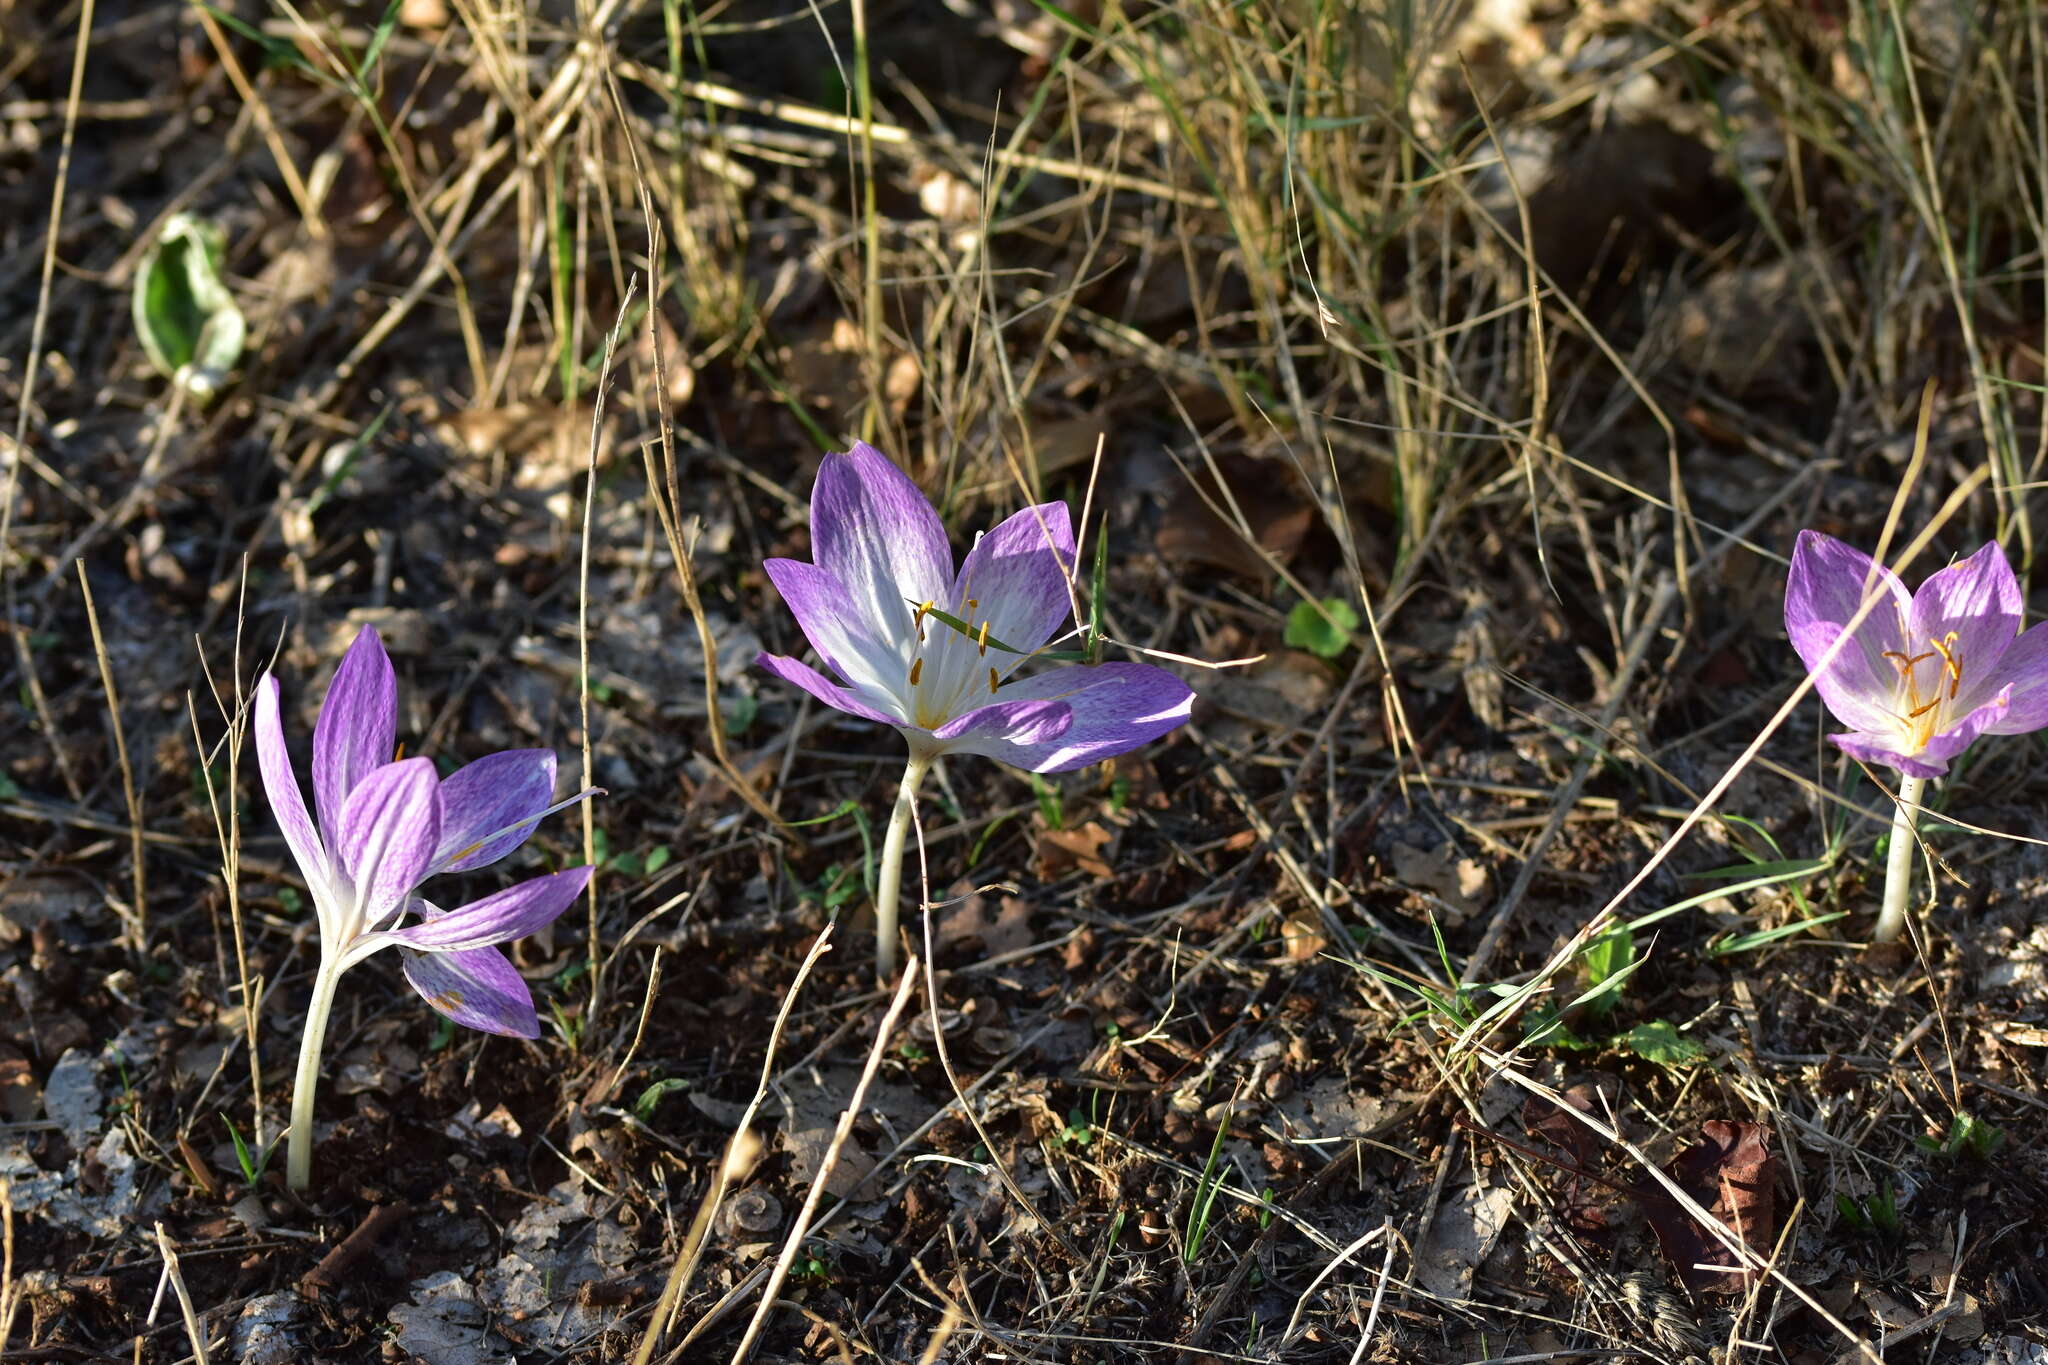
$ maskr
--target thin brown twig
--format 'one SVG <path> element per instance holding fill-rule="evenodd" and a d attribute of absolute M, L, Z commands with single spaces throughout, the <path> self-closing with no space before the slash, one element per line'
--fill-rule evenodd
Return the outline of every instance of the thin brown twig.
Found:
<path fill-rule="evenodd" d="M 670 1329 L 684 1293 L 703 1254 L 713 1218 L 731 1184 L 750 1171 L 759 1153 L 760 1142 L 752 1133 L 752 1125 L 770 1089 L 777 1052 L 796 999 L 816 963 L 829 948 L 833 927 L 828 924 L 811 946 L 785 994 L 769 1036 L 757 1088 L 742 1113 L 714 1179 L 706 1194 L 632 1360 L 632 1365 L 649 1365 L 663 1335 Z"/>
<path fill-rule="evenodd" d="M 890 1039 L 917 983 L 917 959 L 913 956 L 906 966 L 893 998 L 885 1013 L 860 1076 L 776 1260 L 758 1308 L 732 1357 L 732 1365 L 742 1365 L 750 1358 L 803 1241 L 854 1124 L 862 1112 L 866 1094 L 880 1066 Z"/>
<path fill-rule="evenodd" d="M 141 805 L 126 742 L 117 689 L 83 558 L 75 561 L 91 637 L 106 698 L 131 834 L 131 908 L 127 917 L 133 951 L 140 957 L 146 950 L 146 866 Z"/>
<path fill-rule="evenodd" d="M 593 512 L 597 491 L 597 457 L 616 350 L 637 286 L 637 275 L 622 298 L 615 325 L 607 335 L 597 387 L 593 398 L 580 543 L 578 583 L 578 663 L 580 747 L 583 790 L 590 791 L 595 785 L 590 726 L 589 635 L 589 582 Z M 590 983 L 587 1024 L 595 1024 L 601 1002 L 605 963 L 601 944 L 598 884 L 601 874 L 593 873 L 585 892 L 588 909 L 588 944 Z M 583 854 L 586 864 L 596 865 L 594 803 L 581 801 Z"/>

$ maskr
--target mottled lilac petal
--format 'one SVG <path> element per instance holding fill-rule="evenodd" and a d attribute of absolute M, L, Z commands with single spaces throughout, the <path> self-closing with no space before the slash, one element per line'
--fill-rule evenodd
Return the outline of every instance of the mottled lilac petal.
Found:
<path fill-rule="evenodd" d="M 1909 776 L 1938 779 L 1946 774 L 1949 761 L 1969 747 L 2005 710 L 2007 703 L 2002 695 L 1966 716 L 1955 726 L 1932 736 L 1916 752 L 1906 753 L 1902 750 L 1903 735 L 1895 728 L 1872 733 L 1855 732 L 1830 735 L 1829 739 L 1845 752 L 1868 763 L 1890 766 Z"/>
<path fill-rule="evenodd" d="M 2022 734 L 2048 727 L 2048 623 L 2036 625 L 2020 634 L 2001 656 L 1998 677 L 2007 688 L 2005 707 L 1984 726 L 1983 732 L 1989 734 Z"/>
<path fill-rule="evenodd" d="M 854 612 L 852 594 L 833 574 L 812 564 L 786 559 L 771 559 L 764 562 L 766 572 L 817 652 L 843 680 L 861 690 L 897 694 L 907 689 L 914 635 L 909 628 L 910 613 L 903 613 L 904 630 L 886 637 L 875 633 L 870 620 Z"/>
<path fill-rule="evenodd" d="M 360 927 L 373 927 L 397 911 L 428 872 L 440 837 L 439 782 L 430 759 L 418 757 L 376 768 L 356 783 L 340 813 L 339 836 L 332 846 L 338 862 L 355 887 Z"/>
<path fill-rule="evenodd" d="M 846 609 L 874 637 L 893 640 L 908 637 L 916 603 L 943 598 L 953 579 L 951 552 L 939 516 L 914 483 L 880 452 L 864 443 L 856 443 L 849 453 L 825 455 L 812 492 L 811 523 L 814 562 L 847 589 Z"/>
<path fill-rule="evenodd" d="M 1914 593 L 1909 625 L 1910 652 L 1916 654 L 1934 649 L 1938 641 L 1959 666 L 1964 694 L 1957 700 L 1971 709 L 1999 689 L 1999 661 L 2017 636 L 2023 609 L 2021 589 L 2001 547 L 1993 541 L 1966 559 L 1931 574 Z M 1929 660 L 1930 671 L 1942 661 Z"/>
<path fill-rule="evenodd" d="M 1877 734 L 1858 732 L 1847 732 L 1828 735 L 1829 740 L 1852 757 L 1876 766 L 1888 766 L 1912 777 L 1935 778 L 1943 776 L 1947 769 L 1946 757 L 1935 763 L 1925 753 L 1909 755 L 1900 751 L 1900 737 L 1896 732 Z"/>
<path fill-rule="evenodd" d="M 303 877 L 316 891 L 316 905 L 331 875 L 326 849 L 307 811 L 282 730 L 280 714 L 280 684 L 275 677 L 266 673 L 257 684 L 254 713 L 254 727 L 260 774 L 268 801 Z"/>
<path fill-rule="evenodd" d="M 944 729 L 952 732 L 944 747 L 952 751 L 978 753 L 1032 772 L 1066 771 L 1129 751 L 1169 732 L 1188 720 L 1194 695 L 1183 681 L 1162 669 L 1138 663 L 1111 663 L 1068 667 L 1005 685 L 995 703 L 957 718 Z M 1016 708 L 1019 702 L 1062 703 L 1071 713 L 1069 723 L 1051 738 L 1031 739 L 1029 726 L 1049 727 L 1053 722 L 1048 712 Z M 1016 722 L 1026 726 L 1024 738 L 1015 737 L 1002 727 Z"/>
<path fill-rule="evenodd" d="M 1788 576 L 1784 614 L 1788 635 L 1831 713 L 1858 731 L 1880 732 L 1893 722 L 1891 710 L 1899 685 L 1899 672 L 1885 653 L 1902 649 L 1902 631 L 1912 602 L 1897 576 L 1858 550 L 1824 534 L 1808 530 L 1800 533 Z M 1866 580 L 1879 598 L 1853 633 L 1829 658 L 1829 652 L 1861 606 Z"/>
<path fill-rule="evenodd" d="M 1011 746 L 1049 745 L 1067 735 L 1074 723 L 1073 707 L 1066 701 L 1025 697 L 1005 698 L 967 712 L 931 732 L 949 748 L 977 752 L 972 743 L 955 743 L 964 740 L 979 742 L 992 739 Z"/>
<path fill-rule="evenodd" d="M 1076 556 L 1069 509 L 1063 501 L 1023 508 L 980 538 L 965 557 L 947 609 L 971 626 L 987 621 L 991 635 L 1026 654 L 1044 645 L 1070 616 L 1073 604 L 1068 585 Z M 1023 662 L 1025 655 L 992 650 L 984 657 L 1005 677 Z"/>
<path fill-rule="evenodd" d="M 757 666 L 803 689 L 828 705 L 846 713 L 881 724 L 899 726 L 905 723 L 904 718 L 884 711 L 847 688 L 828 679 L 808 665 L 789 657 L 762 653 L 756 659 Z"/>
<path fill-rule="evenodd" d="M 370 772 L 391 762 L 393 758 L 397 715 L 395 674 L 375 629 L 365 625 L 335 671 L 316 723 L 313 741 L 313 782 L 320 827 L 330 848 L 336 847 L 342 813 L 349 795 Z"/>
<path fill-rule="evenodd" d="M 466 951 L 428 954 L 402 950 L 403 970 L 410 984 L 433 1009 L 459 1025 L 491 1034 L 532 1039 L 540 1037 L 540 1026 L 527 983 L 500 950 L 491 947 Z"/>
<path fill-rule="evenodd" d="M 399 945 L 425 952 L 456 952 L 494 946 L 532 934 L 554 921 L 575 902 L 596 869 L 584 865 L 525 881 L 462 907 L 384 936 Z"/>
<path fill-rule="evenodd" d="M 440 840 L 432 861 L 433 874 L 474 870 L 495 862 L 523 843 L 551 802 L 556 782 L 556 755 L 545 749 L 519 749 L 489 754 L 460 768 L 440 783 Z"/>

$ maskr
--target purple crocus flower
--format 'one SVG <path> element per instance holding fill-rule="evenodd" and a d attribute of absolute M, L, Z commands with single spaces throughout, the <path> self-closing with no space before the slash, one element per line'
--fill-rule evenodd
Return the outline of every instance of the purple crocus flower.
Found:
<path fill-rule="evenodd" d="M 1988 543 L 1968 558 L 1932 574 L 1910 596 L 1897 576 L 1861 552 L 1827 535 L 1806 529 L 1799 536 L 1788 579 L 1784 614 L 1788 633 L 1828 708 L 1850 731 L 1829 736 L 1840 749 L 1867 762 L 1890 766 L 1911 779 L 1941 777 L 1949 762 L 1981 734 L 2021 734 L 2048 726 L 2048 624 L 2021 633 L 2022 595 L 2013 571 L 1997 543 Z M 1842 638 L 1868 592 L 1879 597 L 1847 640 Z"/>
<path fill-rule="evenodd" d="M 313 898 L 322 946 L 294 1096 L 289 1178 L 294 1188 L 304 1188 L 310 1165 L 310 1124 L 320 1049 L 336 983 L 345 970 L 387 947 L 399 950 L 408 982 L 437 1012 L 466 1027 L 508 1036 L 539 1037 L 539 1023 L 527 983 L 496 946 L 535 933 L 573 905 L 595 870 L 587 865 L 532 879 L 449 911 L 416 894 L 428 877 L 488 867 L 520 845 L 553 807 L 556 759 L 549 750 L 510 750 L 484 756 L 441 780 L 426 757 L 393 760 L 397 714 L 395 674 L 374 628 L 364 627 L 337 669 L 314 727 L 312 776 L 319 823 L 309 816 L 279 722 L 279 680 L 267 673 L 257 684 L 254 723 L 260 771 L 267 798 Z"/>
<path fill-rule="evenodd" d="M 894 973 L 902 855 L 916 790 L 931 762 L 945 753 L 977 753 L 1035 773 L 1066 771 L 1121 754 L 1170 732 L 1189 718 L 1193 694 L 1184 682 L 1161 668 L 1129 662 L 1061 666 L 1023 679 L 1014 676 L 1070 619 L 1075 545 L 1069 509 L 1062 501 L 1026 507 L 977 539 L 957 571 L 941 519 L 913 482 L 872 446 L 857 442 L 848 453 L 825 455 L 812 492 L 811 523 L 814 563 L 772 558 L 764 566 L 810 642 L 839 681 L 793 658 L 762 654 L 758 664 L 843 712 L 899 729 L 909 743 L 909 758 L 882 848 L 877 878 L 877 971 L 885 981 Z"/>
<path fill-rule="evenodd" d="M 977 539 L 957 571 L 940 517 L 911 480 L 874 447 L 857 442 L 849 452 L 824 456 L 810 504 L 814 563 L 772 558 L 763 565 L 805 634 L 840 682 L 793 658 L 763 653 L 760 666 L 844 712 L 899 729 L 925 761 L 948 752 L 978 753 L 1032 772 L 1062 772 L 1126 752 L 1167 733 L 1189 719 L 1193 693 L 1181 679 L 1155 666 L 1124 662 L 1059 667 L 1024 679 L 1012 675 L 1070 619 L 1074 539 L 1069 511 L 1064 501 L 1026 507 Z M 971 628 L 965 633 L 930 616 L 934 606 Z"/>

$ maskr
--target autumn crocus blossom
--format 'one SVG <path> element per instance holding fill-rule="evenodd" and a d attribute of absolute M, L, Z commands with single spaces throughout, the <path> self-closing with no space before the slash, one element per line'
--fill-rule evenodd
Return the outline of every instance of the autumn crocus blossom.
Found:
<path fill-rule="evenodd" d="M 1885 901 L 1874 935 L 1880 942 L 1895 938 L 1903 927 L 1913 841 L 1912 817 L 1928 780 L 1946 775 L 1948 763 L 1982 735 L 2020 734 L 2048 727 L 2048 623 L 2021 633 L 2022 593 L 2011 567 L 1996 542 L 1931 575 L 1910 595 L 1895 573 L 1829 535 L 1802 530 L 1788 576 L 1785 609 L 1787 632 L 1830 712 L 1852 729 L 1829 737 L 1840 749 L 1865 762 L 1889 766 L 1902 774 L 1887 875 Z M 1876 599 L 1852 628 L 1867 595 Z"/>
<path fill-rule="evenodd" d="M 456 1023 L 486 1032 L 532 1038 L 540 1031 L 529 988 L 497 945 L 535 933 L 574 903 L 595 869 L 584 866 L 529 880 L 449 911 L 415 893 L 432 876 L 487 867 L 516 849 L 553 807 L 556 757 L 546 750 L 509 750 L 485 756 L 440 779 L 430 759 L 393 757 L 397 714 L 395 674 L 375 629 L 363 628 L 337 669 L 315 725 L 312 774 L 319 822 L 309 816 L 287 749 L 279 714 L 280 682 L 268 673 L 258 683 L 253 724 L 265 794 L 312 896 L 322 954 L 302 1042 L 289 1141 L 288 1181 L 303 1190 L 310 1176 L 311 1123 L 322 1041 L 338 978 L 349 968 L 387 947 L 399 950 L 408 982 L 433 1008 Z"/>
<path fill-rule="evenodd" d="M 911 756 L 881 859 L 878 965 L 886 977 L 893 968 L 895 912 L 902 838 L 915 788 L 933 759 L 948 753 L 977 753 L 1035 773 L 1066 771 L 1130 751 L 1181 726 L 1189 717 L 1193 693 L 1177 676 L 1155 666 L 1126 662 L 1060 666 L 1025 678 L 1013 675 L 1069 622 L 1075 541 L 1068 507 L 1058 501 L 1025 507 L 976 540 L 956 572 L 947 536 L 937 512 L 908 477 L 872 446 L 857 442 L 849 452 L 824 456 L 810 504 L 813 563 L 773 558 L 763 566 L 835 680 L 793 657 L 762 654 L 759 665 L 841 711 L 902 731 Z"/>
<path fill-rule="evenodd" d="M 1810 529 L 1800 534 L 1788 579 L 1785 609 L 1787 631 L 1828 708 L 1850 731 L 1829 736 L 1838 747 L 1856 757 L 1921 779 L 1944 776 L 1949 762 L 1981 735 L 2018 734 L 2048 727 L 2048 624 L 2021 633 L 2022 597 L 2015 575 L 1997 543 L 1987 544 L 1968 558 L 1932 574 L 1910 596 L 1897 576 L 1858 550 Z M 1866 587 L 1879 598 L 1852 633 L 1846 630 L 1865 597 Z"/>

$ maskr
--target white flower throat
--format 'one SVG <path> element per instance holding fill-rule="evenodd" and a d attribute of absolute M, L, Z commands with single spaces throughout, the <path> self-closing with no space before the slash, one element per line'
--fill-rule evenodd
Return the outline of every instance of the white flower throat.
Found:
<path fill-rule="evenodd" d="M 910 720 L 921 729 L 938 729 L 960 714 L 985 703 L 999 688 L 1004 670 L 988 663 L 991 622 L 985 618 L 974 624 L 969 634 L 933 617 L 939 631 L 928 636 L 926 620 L 938 603 L 928 600 L 916 607 L 913 620 L 917 640 L 908 674 Z M 964 622 L 973 622 L 980 605 L 978 599 L 966 596 L 952 614 Z"/>
<path fill-rule="evenodd" d="M 1957 698 L 1963 678 L 1963 659 L 1955 647 L 1960 635 L 1952 630 L 1939 639 L 1928 637 L 1929 650 L 1912 656 L 1900 651 L 1885 651 L 1882 657 L 1890 660 L 1899 671 L 1901 685 L 1893 715 L 1912 752 L 1922 751 L 1934 736 L 1952 727 L 1956 718 L 1948 717 L 1949 703 Z M 1919 665 L 1939 658 L 1924 690 Z"/>

